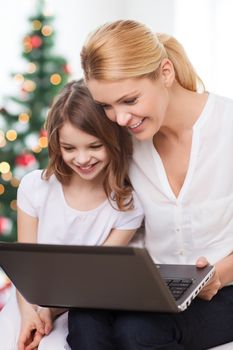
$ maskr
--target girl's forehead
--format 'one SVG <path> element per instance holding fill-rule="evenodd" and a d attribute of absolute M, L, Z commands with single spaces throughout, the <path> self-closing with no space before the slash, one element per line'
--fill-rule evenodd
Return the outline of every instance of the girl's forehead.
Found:
<path fill-rule="evenodd" d="M 59 134 L 59 138 L 60 142 L 64 143 L 75 144 L 85 143 L 86 144 L 91 144 L 97 142 L 101 141 L 99 140 L 101 139 L 96 136 L 92 135 L 70 124 L 71 125 L 65 125 L 60 129 Z"/>

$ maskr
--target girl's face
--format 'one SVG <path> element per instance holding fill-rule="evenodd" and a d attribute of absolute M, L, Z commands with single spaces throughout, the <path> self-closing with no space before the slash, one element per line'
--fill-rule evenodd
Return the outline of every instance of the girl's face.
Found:
<path fill-rule="evenodd" d="M 96 137 L 82 131 L 74 126 L 67 121 L 59 130 L 59 138 L 60 146 L 62 157 L 67 166 L 68 166 L 81 178 L 85 180 L 90 181 L 96 179 L 104 170 L 109 163 L 109 159 L 106 148 L 100 140 Z"/>
<path fill-rule="evenodd" d="M 127 126 L 130 132 L 139 140 L 144 140 L 152 138 L 158 131 L 165 122 L 165 116 L 169 101 L 169 95 L 168 90 L 163 82 L 163 76 L 159 76 L 155 81 L 147 78 L 134 78 L 115 81 L 107 81 L 90 79 L 87 84 L 90 91 L 95 101 L 103 107 L 108 118 L 122 126 Z"/>

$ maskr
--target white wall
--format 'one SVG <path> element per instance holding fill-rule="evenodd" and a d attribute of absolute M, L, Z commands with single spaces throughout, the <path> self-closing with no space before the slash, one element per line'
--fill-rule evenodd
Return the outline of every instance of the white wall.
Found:
<path fill-rule="evenodd" d="M 154 31 L 166 32 L 175 35 L 183 44 L 190 58 L 199 74 L 205 83 L 208 90 L 233 98 L 233 90 L 231 86 L 231 79 L 233 75 L 233 47 L 232 43 L 233 23 L 232 19 L 233 7 L 233 0 L 45 0 L 55 17 L 54 27 L 57 34 L 56 41 L 56 51 L 67 58 L 73 71 L 73 77 L 79 78 L 82 74 L 80 66 L 79 52 L 88 33 L 103 23 L 114 20 L 127 18 L 139 20 L 147 25 Z M 1 53 L 0 76 L 0 108 L 4 101 L 4 96 L 16 94 L 18 88 L 10 77 L 10 73 L 23 71 L 24 61 L 21 57 L 22 49 L 22 39 L 29 28 L 28 17 L 34 13 L 36 0 L 8 0 L 3 2 L 0 11 L 0 41 Z"/>
<path fill-rule="evenodd" d="M 57 17 L 55 24 L 57 35 L 57 49 L 63 53 L 68 59 L 73 69 L 74 76 L 78 76 L 82 74 L 80 64 L 79 53 L 88 34 L 100 25 L 106 22 L 121 19 L 133 19 L 138 20 L 146 24 L 153 30 L 164 31 L 172 33 L 174 20 L 174 0 L 87 0 L 83 1 L 71 0 L 49 0 L 48 2 L 53 10 Z"/>
<path fill-rule="evenodd" d="M 0 69 L 0 107 L 5 95 L 12 93 L 12 82 L 10 78 L 10 73 L 16 72 L 22 68 L 22 61 L 20 57 L 22 50 L 22 39 L 28 29 L 27 18 L 32 12 L 33 5 L 33 1 L 25 0 L 15 1 L 17 0 L 9 0 L 1 3 L 0 12 L 0 46 L 1 50 Z"/>
<path fill-rule="evenodd" d="M 232 42 L 233 26 L 232 13 L 233 15 L 233 0 L 175 0 L 174 8 L 175 12 L 174 35 L 181 41 L 198 73 L 203 80 L 207 90 L 233 98 L 232 80 L 233 78 L 233 46 Z"/>
<path fill-rule="evenodd" d="M 173 32 L 174 15 L 174 0 L 46 0 L 47 7 L 55 16 L 54 26 L 56 33 L 56 51 L 67 58 L 71 66 L 74 77 L 81 76 L 81 72 L 79 54 L 83 43 L 88 33 L 100 25 L 106 22 L 118 19 L 124 19 L 129 18 L 141 21 L 148 25 L 152 30 L 157 31 Z M 10 77 L 11 72 L 23 72 L 24 61 L 20 56 L 22 52 L 22 39 L 29 28 L 29 24 L 27 20 L 30 15 L 35 13 L 36 0 L 10 0 L 2 5 L 0 12 L 0 37 L 1 53 L 0 76 L 0 107 L 4 102 L 4 96 L 17 93 L 17 87 Z"/>

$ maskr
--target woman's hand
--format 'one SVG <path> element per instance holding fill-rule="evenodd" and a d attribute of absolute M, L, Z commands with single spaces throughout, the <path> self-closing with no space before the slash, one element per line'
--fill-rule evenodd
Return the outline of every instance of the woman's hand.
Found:
<path fill-rule="evenodd" d="M 212 277 L 198 295 L 201 299 L 207 300 L 211 300 L 217 293 L 221 287 L 222 287 L 220 277 L 217 268 L 216 268 L 213 276 Z M 206 258 L 205 257 L 201 257 L 197 259 L 196 266 L 199 268 L 203 268 L 209 264 Z"/>

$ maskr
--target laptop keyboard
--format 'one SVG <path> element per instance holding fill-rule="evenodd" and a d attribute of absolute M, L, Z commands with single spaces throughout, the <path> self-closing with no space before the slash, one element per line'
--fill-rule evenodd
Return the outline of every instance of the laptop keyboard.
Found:
<path fill-rule="evenodd" d="M 165 281 L 169 288 L 171 292 L 175 299 L 176 300 L 178 300 L 190 286 L 192 283 L 192 279 L 188 279 L 187 278 L 183 279 L 165 279 Z"/>

